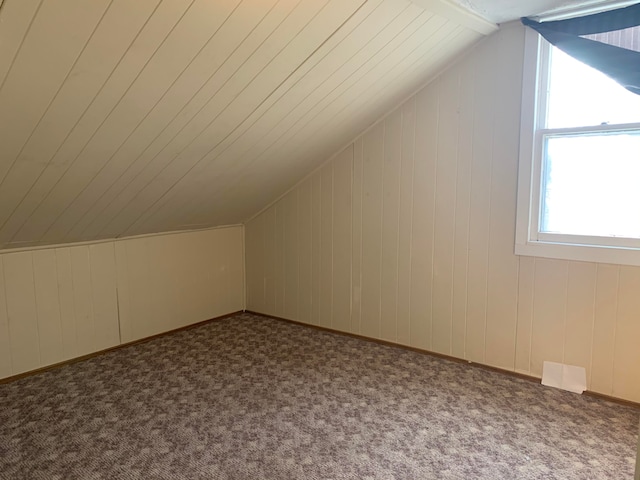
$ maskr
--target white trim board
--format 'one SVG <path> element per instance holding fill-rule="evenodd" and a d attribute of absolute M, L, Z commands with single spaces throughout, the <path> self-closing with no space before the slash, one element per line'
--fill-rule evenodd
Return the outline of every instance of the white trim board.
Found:
<path fill-rule="evenodd" d="M 472 12 L 450 2 L 446 0 L 409 0 L 413 3 L 423 8 L 428 11 L 445 17 L 475 31 L 484 35 L 488 35 L 497 31 L 499 27 L 495 24 Z"/>

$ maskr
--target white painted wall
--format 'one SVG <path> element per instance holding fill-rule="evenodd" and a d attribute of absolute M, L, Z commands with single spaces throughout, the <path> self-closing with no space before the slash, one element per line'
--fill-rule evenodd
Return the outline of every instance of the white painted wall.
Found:
<path fill-rule="evenodd" d="M 479 44 L 471 53 L 381 121 L 246 226 L 247 309 L 417 347 L 514 371 L 541 377 L 544 359 L 587 368 L 589 390 L 640 402 L 640 268 L 514 256 L 514 245 L 524 27 L 512 24 Z"/>
<path fill-rule="evenodd" d="M 239 310 L 244 309 L 243 227 L 238 226 L 201 231 L 127 239 L 100 243 L 0 254 L 0 378 L 11 376 Z"/>

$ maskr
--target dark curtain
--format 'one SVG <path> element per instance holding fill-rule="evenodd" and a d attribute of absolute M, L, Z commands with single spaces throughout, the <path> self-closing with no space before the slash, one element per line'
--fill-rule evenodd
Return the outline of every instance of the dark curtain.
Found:
<path fill-rule="evenodd" d="M 640 26 L 640 3 L 628 7 L 592 15 L 564 20 L 545 22 L 540 23 L 528 18 L 522 18 L 523 24 L 532 28 L 542 35 L 549 42 L 580 61 L 604 73 L 635 94 L 640 95 L 640 52 L 630 48 L 624 48 L 599 41 L 605 38 L 597 34 L 634 28 Z M 640 35 L 640 29 L 635 28 L 631 33 L 630 38 Z"/>

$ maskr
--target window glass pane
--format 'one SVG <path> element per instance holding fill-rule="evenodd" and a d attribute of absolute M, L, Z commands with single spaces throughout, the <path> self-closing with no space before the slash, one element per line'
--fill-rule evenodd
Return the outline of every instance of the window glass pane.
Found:
<path fill-rule="evenodd" d="M 555 47 L 551 47 L 551 64 L 550 69 L 547 128 L 558 128 L 588 126 L 604 124 L 632 123 L 640 122 L 640 95 L 633 94 L 602 73 L 574 59 Z"/>
<path fill-rule="evenodd" d="M 623 133 L 548 137 L 546 141 L 546 159 L 543 170 L 540 232 L 594 236 L 640 238 L 640 131 Z"/>

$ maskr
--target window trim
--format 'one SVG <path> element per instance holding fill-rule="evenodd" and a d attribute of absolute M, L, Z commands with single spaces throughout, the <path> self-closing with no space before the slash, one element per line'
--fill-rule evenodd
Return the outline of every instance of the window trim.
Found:
<path fill-rule="evenodd" d="M 543 137 L 560 133 L 587 133 L 597 131 L 615 131 L 640 129 L 640 123 L 581 127 L 565 129 L 547 129 L 541 128 L 546 117 L 547 99 L 548 92 L 546 86 L 542 91 L 540 79 L 548 75 L 548 58 L 550 49 L 535 30 L 526 27 L 525 38 L 521 112 L 521 122 L 517 198 L 515 248 L 515 255 L 541 257 L 568 260 L 640 266 L 640 239 L 636 246 L 620 245 L 629 241 L 617 238 L 597 237 L 551 234 L 538 232 L 543 155 L 541 150 L 544 144 Z M 544 117 L 538 112 L 545 112 Z"/>

